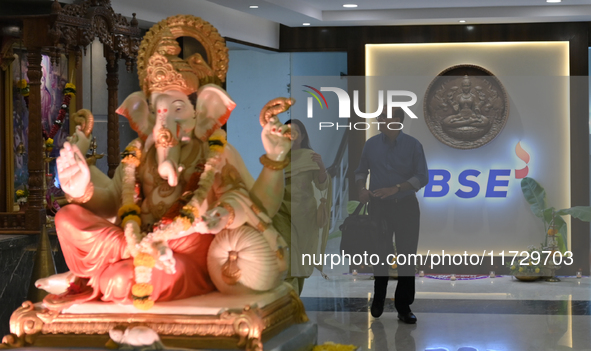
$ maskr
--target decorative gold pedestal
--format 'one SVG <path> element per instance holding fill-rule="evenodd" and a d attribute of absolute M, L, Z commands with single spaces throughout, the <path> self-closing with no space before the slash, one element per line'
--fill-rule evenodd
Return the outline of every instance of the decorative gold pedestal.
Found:
<path fill-rule="evenodd" d="M 262 344 L 291 325 L 308 321 L 302 302 L 294 291 L 291 290 L 260 309 L 256 304 L 246 306 L 241 310 L 227 310 L 217 315 L 182 315 L 176 314 L 124 313 L 84 314 L 63 313 L 47 310 L 41 303 L 33 304 L 27 301 L 12 314 L 10 321 L 10 334 L 4 337 L 0 349 L 28 346 L 45 347 L 104 347 L 110 339 L 108 332 L 114 328 L 126 328 L 140 325 L 149 327 L 159 334 L 161 340 L 166 347 L 179 347 L 193 349 L 243 349 L 257 351 L 262 350 Z"/>

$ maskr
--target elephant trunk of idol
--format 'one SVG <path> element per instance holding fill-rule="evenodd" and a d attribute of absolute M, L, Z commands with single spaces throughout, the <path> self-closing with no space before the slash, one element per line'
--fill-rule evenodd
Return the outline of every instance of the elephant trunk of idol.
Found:
<path fill-rule="evenodd" d="M 157 155 L 158 167 L 158 173 L 163 179 L 167 180 L 169 185 L 174 188 L 178 183 L 178 178 L 181 146 L 179 142 L 178 135 L 173 135 L 173 131 L 178 134 L 178 128 L 175 123 L 168 123 L 167 121 L 166 125 L 157 125 L 154 129 L 154 137 Z"/>

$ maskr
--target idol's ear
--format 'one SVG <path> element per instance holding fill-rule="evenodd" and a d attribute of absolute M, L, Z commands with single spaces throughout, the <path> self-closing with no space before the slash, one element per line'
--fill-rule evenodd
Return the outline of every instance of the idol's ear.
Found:
<path fill-rule="evenodd" d="M 155 122 L 155 116 L 150 110 L 147 100 L 143 92 L 140 91 L 130 94 L 115 112 L 127 118 L 132 129 L 137 132 L 140 138 L 145 141 L 152 132 Z"/>
<path fill-rule="evenodd" d="M 213 133 L 216 130 L 225 124 L 236 104 L 222 88 L 214 84 L 207 84 L 200 88 L 197 93 L 196 116 L 196 120 L 195 133 L 196 137 L 202 140 L 207 140 Z"/>

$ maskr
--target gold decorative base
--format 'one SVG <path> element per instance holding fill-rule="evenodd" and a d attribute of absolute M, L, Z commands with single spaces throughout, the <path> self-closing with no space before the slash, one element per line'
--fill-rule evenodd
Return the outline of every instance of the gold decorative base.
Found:
<path fill-rule="evenodd" d="M 110 313 L 100 314 L 64 314 L 46 309 L 40 304 L 26 302 L 12 314 L 10 321 L 10 334 L 3 338 L 0 349 L 28 346 L 47 347 L 105 347 L 110 340 L 108 332 L 114 328 L 127 328 L 141 325 L 149 327 L 158 333 L 164 345 L 171 347 L 194 349 L 243 349 L 255 351 L 262 350 L 263 343 L 291 325 L 308 321 L 303 304 L 295 292 L 291 290 L 288 294 L 283 295 L 273 302 L 261 308 L 255 305 L 247 305 L 241 310 L 227 310 L 218 315 L 174 315 L 141 313 L 133 314 Z"/>

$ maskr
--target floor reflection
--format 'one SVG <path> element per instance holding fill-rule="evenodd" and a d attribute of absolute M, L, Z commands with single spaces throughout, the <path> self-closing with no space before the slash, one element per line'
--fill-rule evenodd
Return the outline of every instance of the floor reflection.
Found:
<path fill-rule="evenodd" d="M 570 350 L 591 351 L 591 285 L 589 279 L 575 280 L 564 279 L 561 283 L 541 283 L 525 284 L 504 278 L 496 279 L 493 284 L 489 281 L 456 281 L 454 286 L 444 281 L 425 281 L 420 286 L 416 301 L 412 308 L 418 319 L 417 325 L 407 325 L 397 320 L 392 298 L 396 283 L 390 284 L 384 313 L 378 320 L 370 316 L 369 309 L 371 301 L 372 281 L 358 280 L 354 281 L 338 280 L 319 282 L 312 280 L 305 290 L 302 298 L 311 320 L 319 325 L 319 344 L 327 341 L 358 346 L 360 351 L 376 350 L 381 351 L 511 351 Z"/>

